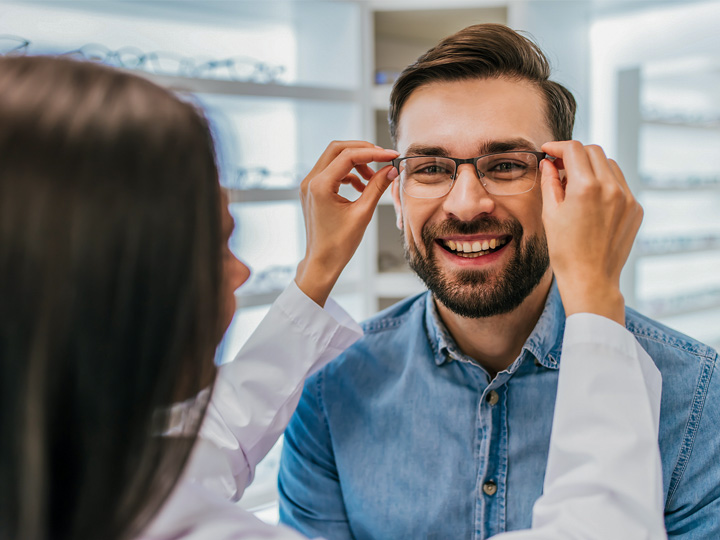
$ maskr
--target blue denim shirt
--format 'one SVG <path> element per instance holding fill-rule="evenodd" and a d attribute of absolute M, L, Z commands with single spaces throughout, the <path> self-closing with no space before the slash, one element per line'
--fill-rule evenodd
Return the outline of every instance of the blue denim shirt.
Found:
<path fill-rule="evenodd" d="M 501 532 L 530 527 L 533 502 L 541 495 L 550 437 L 565 317 L 558 290 L 553 284 L 542 315 L 515 362 L 491 380 L 483 368 L 462 353 L 442 323 L 429 292 L 403 301 L 364 323 L 365 337 L 307 381 L 298 409 L 286 431 L 279 478 L 281 521 L 312 537 L 322 536 L 330 540 L 355 539 L 484 539 Z M 719 540 L 720 528 L 720 373 L 714 373 L 718 356 L 714 350 L 628 309 L 625 323 L 664 375 L 660 433 L 667 527 L 670 538 Z"/>

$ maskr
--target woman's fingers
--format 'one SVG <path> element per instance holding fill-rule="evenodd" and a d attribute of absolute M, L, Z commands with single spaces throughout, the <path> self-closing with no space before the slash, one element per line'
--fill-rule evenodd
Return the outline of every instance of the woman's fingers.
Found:
<path fill-rule="evenodd" d="M 584 146 L 575 140 L 543 144 L 543 151 L 559 158 L 566 175 L 567 183 L 562 198 L 557 188 L 557 181 L 548 163 L 543 163 L 543 218 L 552 267 L 568 314 L 585 310 L 602 314 L 622 323 L 624 319 L 624 309 L 619 288 L 620 273 L 628 257 L 642 217 L 642 210 L 630 191 L 621 170 L 614 161 L 608 159 L 599 146 Z"/>

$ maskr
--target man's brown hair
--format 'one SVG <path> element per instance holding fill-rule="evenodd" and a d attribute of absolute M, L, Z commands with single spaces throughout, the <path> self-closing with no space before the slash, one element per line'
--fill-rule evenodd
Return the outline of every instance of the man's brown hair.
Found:
<path fill-rule="evenodd" d="M 536 86 L 544 97 L 547 104 L 546 116 L 555 140 L 570 140 L 572 136 L 576 105 L 573 95 L 560 84 L 549 80 L 551 70 L 545 55 L 535 43 L 506 26 L 498 24 L 476 24 L 468 27 L 446 38 L 422 55 L 412 64 L 405 68 L 393 86 L 390 99 L 389 120 L 390 132 L 393 142 L 397 142 L 399 117 L 404 104 L 414 90 L 429 83 L 457 81 L 470 79 L 505 78 L 527 81 Z"/>

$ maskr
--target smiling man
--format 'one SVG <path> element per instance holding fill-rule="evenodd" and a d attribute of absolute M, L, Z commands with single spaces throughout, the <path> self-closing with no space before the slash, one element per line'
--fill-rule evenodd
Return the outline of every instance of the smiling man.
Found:
<path fill-rule="evenodd" d="M 408 262 L 430 291 L 403 301 L 365 322 L 363 339 L 309 380 L 286 436 L 279 480 L 281 520 L 311 537 L 322 536 L 329 539 L 477 539 L 530 526 L 533 502 L 542 494 L 566 313 L 554 280 L 543 224 L 542 169 L 549 156 L 560 151 L 581 155 L 591 172 L 616 167 L 598 147 L 556 142 L 571 139 L 576 102 L 565 88 L 549 80 L 550 70 L 543 53 L 532 42 L 502 25 L 476 25 L 450 36 L 403 71 L 391 94 L 390 127 L 400 157 L 393 162 L 399 172 L 392 193 Z M 659 442 L 663 461 L 666 524 L 670 538 L 699 539 L 720 538 L 720 438 L 714 425 L 720 414 L 720 375 L 714 372 L 718 353 L 627 308 L 626 325 L 661 370 L 664 381 Z M 580 172 L 566 170 L 568 184 Z M 564 170 L 562 158 L 554 164 Z"/>

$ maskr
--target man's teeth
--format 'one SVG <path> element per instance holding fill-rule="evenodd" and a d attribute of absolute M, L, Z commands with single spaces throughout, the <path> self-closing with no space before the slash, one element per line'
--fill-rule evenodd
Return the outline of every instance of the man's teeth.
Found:
<path fill-rule="evenodd" d="M 507 243 L 507 238 L 502 238 L 496 239 L 494 238 L 490 240 L 467 242 L 457 242 L 450 240 L 444 242 L 445 246 L 459 255 L 468 257 L 474 257 L 487 254 L 490 249 L 494 249 Z"/>

